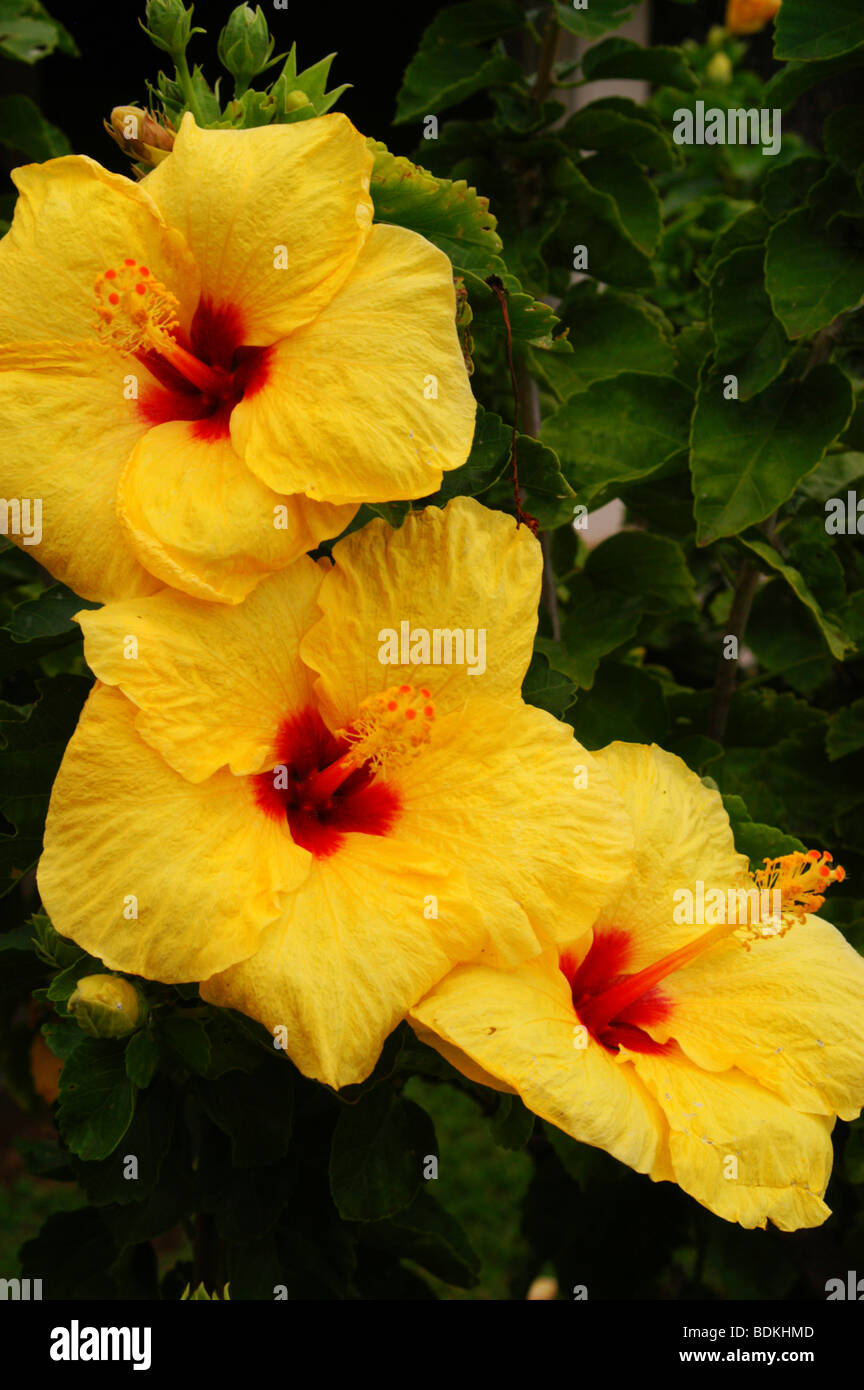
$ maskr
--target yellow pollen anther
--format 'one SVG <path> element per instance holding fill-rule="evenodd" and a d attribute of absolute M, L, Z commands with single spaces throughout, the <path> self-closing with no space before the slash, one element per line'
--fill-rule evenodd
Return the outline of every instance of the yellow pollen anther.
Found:
<path fill-rule="evenodd" d="M 172 342 L 171 336 L 178 326 L 179 301 L 164 285 L 154 279 L 148 267 L 140 265 L 128 257 L 120 267 L 108 269 L 98 276 L 94 284 L 97 316 L 94 325 L 101 340 L 109 346 L 125 354 L 133 353 L 141 349 L 152 349 L 160 353 Z"/>
<path fill-rule="evenodd" d="M 411 685 L 402 685 L 368 698 L 362 702 L 358 716 L 348 728 L 339 731 L 339 735 L 352 745 L 347 756 L 355 766 L 369 765 L 375 771 L 410 760 L 429 739 L 436 711 L 427 690 L 417 690 Z"/>

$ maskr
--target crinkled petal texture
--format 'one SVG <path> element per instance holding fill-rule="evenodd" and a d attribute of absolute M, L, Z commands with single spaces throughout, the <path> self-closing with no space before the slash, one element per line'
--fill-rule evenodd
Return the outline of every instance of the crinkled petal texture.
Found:
<path fill-rule="evenodd" d="M 756 941 L 748 952 L 734 941 L 723 942 L 663 982 L 663 991 L 671 1005 L 668 1018 L 650 1028 L 653 1037 L 663 1040 L 671 1033 L 690 1059 L 705 1070 L 723 1071 L 734 1066 L 777 1094 L 796 1110 L 854 1120 L 864 1105 L 864 960 L 829 922 L 812 915 L 792 926 L 786 935 Z"/>
<path fill-rule="evenodd" d="M 584 1142 L 604 1149 L 626 1164 L 657 1179 L 670 1176 L 665 1151 L 666 1126 L 660 1106 L 631 1070 L 622 1068 L 608 1052 L 585 1037 L 574 1011 L 568 985 L 558 966 L 557 951 L 551 950 L 509 972 L 471 964 L 457 968 L 409 1012 L 409 1020 L 423 1040 L 437 1047 L 442 1040 L 441 1053 L 468 1075 L 473 1072 L 460 1055 L 517 1093 L 533 1112 Z"/>
<path fill-rule="evenodd" d="M 134 550 L 149 572 L 169 585 L 195 597 L 213 601 L 240 602 L 266 574 L 285 567 L 327 537 L 339 533 L 351 520 L 356 509 L 312 502 L 304 496 L 280 497 L 254 476 L 237 455 L 227 434 L 201 438 L 192 422 L 170 421 L 152 428 L 136 445 L 121 479 L 118 494 L 119 513 Z"/>
<path fill-rule="evenodd" d="M 143 600 L 117 603 L 76 615 L 84 633 L 86 660 L 100 680 L 123 691 L 138 709 L 136 728 L 144 740 L 189 781 L 202 782 L 225 766 L 240 777 L 273 767 L 276 734 L 284 719 L 313 703 L 313 674 L 298 658 L 301 638 L 317 616 L 316 599 L 324 570 L 305 557 L 281 573 L 266 579 L 238 608 L 201 604 L 181 594 L 164 591 Z"/>
<path fill-rule="evenodd" d="M 235 445 L 256 475 L 280 493 L 304 492 L 312 499 L 343 503 L 417 498 L 437 491 L 444 472 L 462 465 L 470 452 L 476 408 L 456 330 L 452 265 L 443 253 L 416 233 L 395 226 L 375 225 L 345 285 L 314 320 L 273 347 L 266 384 L 232 411 L 231 430 Z"/>
<path fill-rule="evenodd" d="M 369 187 L 373 158 L 364 139 L 343 114 L 333 113 L 305 122 L 235 131 L 201 130 L 189 113 L 182 120 L 172 152 L 144 181 L 144 188 L 171 225 L 181 232 L 199 268 L 205 293 L 218 309 L 229 304 L 244 320 L 243 342 L 248 345 L 270 345 L 311 321 L 333 298 L 351 272 L 370 231 L 373 210 Z"/>
<path fill-rule="evenodd" d="M 86 156 L 68 156 L 14 170 L 13 179 L 20 191 L 11 228 L 0 244 L 0 343 L 95 341 L 94 281 L 104 270 L 121 266 L 128 257 L 148 267 L 155 279 L 169 286 L 179 301 L 178 315 L 184 332 L 188 330 L 201 290 L 197 267 L 182 236 L 167 224 L 143 186 L 106 170 Z M 51 435 L 43 436 L 43 448 Z M 53 418 L 46 412 L 43 423 Z"/>
<path fill-rule="evenodd" d="M 765 1227 L 769 1219 L 783 1231 L 821 1225 L 831 1212 L 822 1199 L 830 1176 L 833 1155 L 830 1135 L 834 1121 L 827 1116 L 798 1113 L 739 1071 L 712 1073 L 698 1068 L 677 1050 L 664 1055 L 626 1054 L 640 1080 L 662 1108 L 668 1125 L 668 1147 L 674 1179 L 684 1190 L 717 1215 L 748 1228 Z"/>
<path fill-rule="evenodd" d="M 287 1050 L 302 1072 L 335 1087 L 361 1082 L 372 1071 L 384 1041 L 411 1004 L 458 961 L 478 953 L 485 933 L 482 913 L 474 904 L 472 886 L 458 877 L 436 850 L 423 853 L 399 840 L 350 833 L 338 854 L 315 864 L 302 887 L 285 902 L 283 915 L 266 930 L 254 957 L 202 984 L 201 997 L 255 1017 L 271 1030 L 284 1026 Z"/>
<path fill-rule="evenodd" d="M 250 782 L 222 771 L 197 787 L 172 770 L 135 732 L 135 706 L 118 692 L 98 685 L 90 696 L 63 759 L 52 792 L 38 874 L 39 894 L 58 931 L 115 969 L 166 982 L 192 981 L 241 961 L 255 950 L 264 927 L 279 916 L 280 895 L 295 889 L 308 872 L 310 855 L 292 844 L 283 829 L 257 814 Z"/>
<path fill-rule="evenodd" d="M 55 344 L 0 347 L 0 438 L 3 452 L 0 470 L 3 497 L 29 500 L 31 521 L 38 502 L 41 535 L 31 531 L 32 544 L 23 533 L 9 536 L 50 572 L 84 598 L 97 601 L 152 592 L 160 586 L 127 545 L 116 507 L 116 492 L 126 459 L 147 428 L 129 409 L 123 397 L 126 366 L 117 355 L 98 345 Z"/>
<path fill-rule="evenodd" d="M 596 921 L 597 931 L 627 930 L 630 942 L 626 971 L 633 974 L 698 936 L 700 928 L 674 922 L 675 892 L 681 889 L 694 891 L 697 880 L 704 882 L 706 894 L 713 886 L 725 889 L 739 881 L 748 868 L 748 860 L 736 851 L 730 824 L 719 793 L 704 786 L 700 778 L 678 757 L 656 746 L 616 742 L 594 754 L 617 788 L 633 826 L 635 845 L 632 869 L 616 900 L 610 900 Z"/>
<path fill-rule="evenodd" d="M 321 674 L 317 686 L 322 715 L 334 730 L 351 721 L 363 699 L 403 682 L 430 689 L 439 715 L 462 709 L 469 696 L 518 695 L 531 658 L 542 578 L 542 557 L 539 545 L 526 526 L 517 528 L 514 519 L 461 496 L 442 509 L 431 507 L 410 513 L 397 531 L 378 518 L 338 543 L 333 552 L 335 567 L 329 571 L 319 601 L 324 616 L 303 642 L 302 659 Z M 438 661 L 425 660 L 418 644 L 414 660 L 390 660 L 389 632 L 399 641 L 403 621 L 411 632 L 428 634 L 430 655 L 435 629 L 442 633 Z"/>

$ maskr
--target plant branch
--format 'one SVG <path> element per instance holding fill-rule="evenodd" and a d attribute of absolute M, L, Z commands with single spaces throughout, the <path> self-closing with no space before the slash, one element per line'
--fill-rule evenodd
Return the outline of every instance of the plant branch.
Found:
<path fill-rule="evenodd" d="M 542 105 L 549 93 L 553 84 L 553 70 L 561 31 L 559 22 L 552 11 L 546 25 L 533 90 L 533 96 L 538 105 Z"/>

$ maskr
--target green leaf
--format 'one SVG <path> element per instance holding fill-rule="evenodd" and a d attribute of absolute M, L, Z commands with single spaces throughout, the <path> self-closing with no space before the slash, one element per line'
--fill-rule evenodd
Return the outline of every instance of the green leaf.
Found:
<path fill-rule="evenodd" d="M 0 99 L 0 143 L 9 149 L 24 154 L 31 160 L 40 161 L 72 153 L 72 148 L 63 132 L 47 120 L 33 101 L 25 95 L 2 95 Z"/>
<path fill-rule="evenodd" d="M 603 494 L 614 497 L 617 486 L 647 477 L 686 448 L 693 402 L 690 392 L 672 377 L 641 373 L 625 372 L 613 378 L 596 380 L 583 392 L 574 396 L 543 422 L 540 438 L 556 451 L 570 483 L 582 502 L 591 504 Z"/>
<path fill-rule="evenodd" d="M 73 620 L 73 615 L 85 609 L 95 609 L 98 605 L 80 598 L 62 584 L 55 584 L 43 591 L 37 598 L 28 600 L 20 604 L 14 609 L 7 627 L 17 642 L 27 642 L 38 639 L 55 637 L 61 635 L 80 636 L 80 630 Z"/>
<path fill-rule="evenodd" d="M 81 677 L 59 676 L 52 679 L 37 682 L 42 694 L 26 722 L 9 722 L 0 714 L 0 811 L 16 828 L 16 836 L 0 836 L 0 896 L 11 889 L 19 877 L 35 864 L 41 852 L 43 826 L 51 789 L 66 745 L 75 727 L 81 707 L 91 684 Z"/>
<path fill-rule="evenodd" d="M 389 1085 L 380 1085 L 363 1094 L 356 1104 L 343 1106 L 336 1125 L 330 1155 L 330 1180 L 333 1199 L 343 1220 L 376 1221 L 391 1217 L 411 1203 L 420 1189 L 425 1157 L 437 1154 L 437 1143 L 431 1119 L 423 1109 L 412 1102 L 402 1100 Z"/>
<path fill-rule="evenodd" d="M 610 661 L 602 665 L 591 690 L 579 695 L 575 705 L 568 713 L 568 720 L 578 738 L 591 752 L 615 740 L 622 740 L 645 743 L 664 742 L 668 726 L 668 711 L 662 689 L 658 681 L 637 667 Z"/>
<path fill-rule="evenodd" d="M 391 1251 L 403 1259 L 410 1259 L 438 1278 L 459 1288 L 470 1288 L 477 1284 L 480 1268 L 480 1261 L 460 1226 L 424 1187 L 417 1194 L 411 1204 L 392 1219 L 361 1227 L 362 1244 Z"/>
<path fill-rule="evenodd" d="M 127 1043 L 125 1055 L 125 1068 L 127 1077 L 133 1085 L 143 1090 L 149 1086 L 156 1071 L 159 1059 L 159 1045 L 152 1033 L 148 1030 L 140 1030 L 131 1037 Z"/>
<path fill-rule="evenodd" d="M 864 747 L 864 699 L 859 699 L 847 707 L 838 711 L 829 721 L 826 737 L 826 747 L 830 761 L 835 761 Z"/>
<path fill-rule="evenodd" d="M 653 273 L 649 255 L 633 238 L 626 226 L 614 197 L 593 184 L 570 159 L 565 157 L 555 164 L 549 175 L 549 187 L 561 196 L 564 206 L 559 225 L 544 248 L 550 260 L 576 261 L 578 248 L 585 247 L 587 251 L 587 270 L 594 278 L 622 287 L 640 287 L 652 284 Z M 598 165 L 593 165 L 595 174 L 601 182 Z"/>
<path fill-rule="evenodd" d="M 821 0 L 817 6 L 810 0 L 783 0 L 776 22 L 774 51 L 775 57 L 782 60 L 799 61 L 825 60 L 844 55 L 864 45 L 864 12 L 858 0 Z"/>
<path fill-rule="evenodd" d="M 385 222 L 409 228 L 436 244 L 453 262 L 471 269 L 483 276 L 495 272 L 502 248 L 501 240 L 496 231 L 496 218 L 490 213 L 488 199 L 481 196 L 463 180 L 441 179 L 403 157 L 392 155 L 382 143 L 371 139 L 366 142 L 375 157 L 370 187 L 374 205 L 376 222 Z"/>
<path fill-rule="evenodd" d="M 764 858 L 772 858 L 806 849 L 801 841 L 771 826 L 752 821 L 744 800 L 739 796 L 732 794 L 724 794 L 723 803 L 729 817 L 737 851 L 747 856 L 753 870 L 762 869 Z"/>
<path fill-rule="evenodd" d="M 644 47 L 625 37 L 610 37 L 591 47 L 582 57 L 582 75 L 587 80 L 628 79 L 643 80 L 653 84 L 683 90 L 697 90 L 698 82 L 691 68 L 679 49 L 664 46 Z"/>
<path fill-rule="evenodd" d="M 735 251 L 717 267 L 710 284 L 712 330 L 714 334 L 717 366 L 724 373 L 737 375 L 739 398 L 745 400 L 765 389 L 783 370 L 792 350 L 781 325 L 774 315 L 764 283 L 764 247 L 747 247 Z"/>
<path fill-rule="evenodd" d="M 206 1075 L 210 1069 L 211 1055 L 210 1042 L 205 1025 L 201 1020 L 174 1015 L 160 1020 L 159 1035 L 185 1067 L 199 1075 Z"/>
<path fill-rule="evenodd" d="M 232 1140 L 232 1163 L 238 1166 L 271 1164 L 282 1158 L 288 1150 L 293 1126 L 293 1106 L 294 1074 L 284 1059 L 273 1059 L 269 1064 L 249 1075 L 235 1071 L 198 1086 L 198 1095 L 209 1117 Z"/>
<path fill-rule="evenodd" d="M 610 97 L 592 102 L 574 113 L 563 126 L 562 136 L 569 146 L 577 150 L 593 150 L 628 155 L 640 163 L 664 171 L 675 169 L 681 162 L 681 157 L 669 134 L 646 108 L 624 98 Z"/>
<path fill-rule="evenodd" d="M 622 600 L 636 599 L 642 611 L 653 614 L 674 613 L 690 617 L 695 616 L 696 598 L 695 582 L 681 546 L 674 540 L 644 531 L 622 531 L 602 542 L 591 551 L 586 564 L 585 573 L 599 590 L 619 595 Z"/>
<path fill-rule="evenodd" d="M 46 1300 L 91 1300 L 116 1299 L 117 1284 L 110 1271 L 118 1252 L 113 1237 L 102 1213 L 92 1208 L 82 1208 L 77 1210 L 56 1212 L 50 1215 L 38 1234 L 21 1248 L 20 1256 L 23 1276 L 43 1280 L 43 1295 Z"/>
<path fill-rule="evenodd" d="M 559 460 L 553 451 L 532 437 L 517 434 L 517 465 L 520 490 L 524 493 L 523 509 L 538 521 L 541 530 L 550 530 L 572 519 L 575 494 L 561 471 Z"/>
<path fill-rule="evenodd" d="M 791 62 L 779 70 L 765 87 L 763 100 L 765 107 L 772 108 L 779 106 L 785 109 L 795 103 L 801 95 L 821 84 L 833 83 L 834 79 L 861 65 L 864 60 L 864 54 L 860 48 L 848 55 L 838 58 L 816 61 Z"/>
<path fill-rule="evenodd" d="M 857 306 L 864 296 L 864 224 L 840 216 L 826 226 L 822 215 L 814 209 L 804 208 L 790 214 L 775 226 L 768 239 L 765 268 L 766 287 L 776 315 L 791 338 L 813 334 L 833 321 L 841 312 Z"/>
<path fill-rule="evenodd" d="M 70 34 L 60 23 L 52 18 L 38 0 L 0 0 L 0 56 L 17 60 L 32 65 L 57 49 L 69 55 L 78 56 L 78 50 Z"/>
<path fill-rule="evenodd" d="M 529 344 L 546 349 L 567 352 L 570 346 L 562 339 L 555 336 L 560 330 L 560 324 L 554 312 L 548 305 L 525 292 L 517 279 L 505 273 L 499 276 L 507 293 L 507 307 L 513 343 Z M 464 282 L 474 316 L 471 330 L 487 331 L 502 337 L 506 337 L 506 328 L 499 299 L 485 280 L 458 264 L 454 268 Z"/>
<path fill-rule="evenodd" d="M 659 312 L 637 296 L 608 289 L 601 291 L 594 281 L 583 281 L 568 293 L 558 310 L 563 322 L 569 326 L 572 354 L 534 356 L 534 364 L 562 401 L 593 381 L 627 372 L 639 372 L 660 375 L 671 374 L 676 359 L 670 338 L 671 327 Z"/>
<path fill-rule="evenodd" d="M 436 114 L 489 86 L 506 84 L 523 76 L 521 66 L 502 51 L 490 53 L 478 51 L 478 47 L 524 26 L 525 18 L 519 6 L 507 0 L 471 0 L 467 3 L 450 6 L 439 13 L 423 35 L 419 49 L 406 70 L 398 98 L 394 123 L 398 124 Z"/>
<path fill-rule="evenodd" d="M 715 371 L 705 376 L 700 387 L 693 419 L 691 465 L 699 545 L 706 545 L 721 537 L 733 535 L 768 517 L 792 494 L 797 483 L 818 464 L 829 444 L 842 432 L 851 415 L 854 403 L 850 381 L 837 367 L 827 364 L 816 367 L 801 381 L 783 378 L 749 401 L 724 400 L 722 374 Z"/>
<path fill-rule="evenodd" d="M 651 254 L 659 244 L 662 228 L 661 203 L 655 187 L 641 169 L 637 161 L 627 153 L 595 155 L 579 164 L 579 171 L 593 186 L 613 199 L 626 232 L 645 253 Z"/>
<path fill-rule="evenodd" d="M 123 1138 L 123 1146 L 99 1161 L 77 1162 L 75 1168 L 77 1181 L 95 1207 L 113 1203 L 123 1205 L 142 1201 L 155 1189 L 163 1162 L 170 1148 L 174 1132 L 175 1112 L 178 1094 L 166 1081 L 160 1081 L 139 1098 L 132 1121 Z M 130 1158 L 137 1160 L 137 1171 L 126 1161 Z"/>
<path fill-rule="evenodd" d="M 823 133 L 823 141 L 826 154 L 829 159 L 839 161 L 854 173 L 864 158 L 864 106 L 852 106 L 848 105 L 831 112 L 825 122 Z"/>
<path fill-rule="evenodd" d="M 799 599 L 814 615 L 832 655 L 841 662 L 847 651 L 854 645 L 850 638 L 844 634 L 838 625 L 826 616 L 799 570 L 787 563 L 773 546 L 766 540 L 754 537 L 740 536 L 740 541 L 763 562 L 763 566 L 780 574 Z"/>
<path fill-rule="evenodd" d="M 435 503 L 442 506 L 453 497 L 462 495 L 479 496 L 488 490 L 502 475 L 507 467 L 512 439 L 512 429 L 498 415 L 488 411 L 478 404 L 471 450 L 467 460 L 460 468 L 444 473 L 441 488 L 433 497 Z"/>
<path fill-rule="evenodd" d="M 556 0 L 555 9 L 559 22 L 564 29 L 583 38 L 596 38 L 610 30 L 619 28 L 630 19 L 637 0 L 577 0 Z"/>
<path fill-rule="evenodd" d="M 124 1061 L 124 1049 L 117 1041 L 86 1038 L 69 1056 L 60 1075 L 57 1121 L 63 1138 L 70 1150 L 84 1160 L 100 1160 L 112 1153 L 130 1126 L 135 1108 L 135 1088 L 126 1076 Z"/>
<path fill-rule="evenodd" d="M 500 1094 L 498 1107 L 492 1121 L 492 1135 L 497 1145 L 509 1150 L 522 1150 L 533 1135 L 535 1116 L 525 1106 L 518 1095 Z"/>
<path fill-rule="evenodd" d="M 547 658 L 542 653 L 534 652 L 532 659 L 522 687 L 522 697 L 525 702 L 546 710 L 555 715 L 560 717 L 573 701 L 575 692 L 573 684 L 569 678 L 562 673 L 552 669 Z"/>
<path fill-rule="evenodd" d="M 761 202 L 768 216 L 775 221 L 795 210 L 806 201 L 814 185 L 824 174 L 827 166 L 824 159 L 814 154 L 805 154 L 780 166 L 769 169 L 761 185 Z"/>
<path fill-rule="evenodd" d="M 569 609 L 562 625 L 560 642 L 540 636 L 535 641 L 536 649 L 545 656 L 552 668 L 565 674 L 576 687 L 587 690 L 592 687 L 601 659 L 634 638 L 639 625 L 641 610 L 638 600 L 632 597 L 624 599 L 617 593 L 598 593 L 586 576 L 577 576 L 571 585 Z"/>

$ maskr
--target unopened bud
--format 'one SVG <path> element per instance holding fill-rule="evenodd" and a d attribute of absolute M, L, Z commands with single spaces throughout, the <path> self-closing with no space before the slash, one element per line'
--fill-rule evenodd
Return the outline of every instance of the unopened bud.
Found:
<path fill-rule="evenodd" d="M 146 18 L 142 25 L 156 46 L 172 55 L 184 53 L 193 32 L 204 32 L 200 30 L 193 31 L 191 24 L 193 7 L 186 10 L 181 0 L 148 0 L 146 7 Z"/>
<path fill-rule="evenodd" d="M 732 64 L 726 53 L 721 51 L 716 53 L 711 59 L 706 68 L 706 76 L 709 82 L 715 85 L 722 86 L 728 85 L 732 78 L 733 72 Z"/>
<path fill-rule="evenodd" d="M 282 101 L 282 107 L 285 112 L 289 112 L 297 110 L 307 105 L 312 106 L 311 101 L 307 94 L 300 90 L 295 90 L 286 94 Z"/>
<path fill-rule="evenodd" d="M 114 975 L 89 975 L 81 978 L 68 1002 L 68 1008 L 82 1030 L 92 1036 L 100 1038 L 120 1037 L 132 1033 L 144 1025 L 149 1011 L 146 1000 L 128 980 Z"/>
<path fill-rule="evenodd" d="M 172 149 L 176 135 L 173 129 L 160 124 L 151 114 L 138 108 L 129 106 L 113 108 L 109 122 L 105 122 L 105 128 L 122 150 L 132 158 L 151 167 L 161 162 Z"/>
<path fill-rule="evenodd" d="M 217 50 L 219 58 L 226 70 L 234 76 L 239 92 L 245 91 L 254 78 L 269 66 L 275 40 L 269 33 L 266 18 L 259 5 L 253 11 L 250 6 L 243 4 L 233 10 L 219 36 Z"/>
<path fill-rule="evenodd" d="M 726 15 L 726 29 L 733 34 L 743 35 L 757 33 L 768 24 L 776 15 L 780 8 L 781 0 L 728 0 Z"/>

